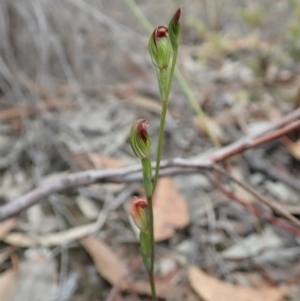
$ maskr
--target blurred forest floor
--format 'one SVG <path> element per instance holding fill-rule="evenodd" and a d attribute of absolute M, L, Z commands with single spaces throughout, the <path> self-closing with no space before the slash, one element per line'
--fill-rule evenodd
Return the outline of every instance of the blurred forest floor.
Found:
<path fill-rule="evenodd" d="M 206 114 L 209 127 L 217 137 L 223 148 L 244 137 L 254 137 L 276 121 L 281 124 L 273 128 L 277 136 L 254 142 L 255 147 L 229 158 L 231 177 L 209 171 L 185 169 L 179 166 L 169 169 L 168 176 L 161 179 L 154 199 L 157 289 L 160 300 L 249 301 L 300 301 L 300 229 L 299 225 L 300 209 L 300 125 L 300 2 L 295 0 L 222 0 L 145 1 L 137 0 L 137 4 L 153 26 L 165 25 L 179 6 L 183 5 L 182 27 L 178 64 L 195 98 Z M 155 72 L 147 51 L 148 33 L 125 1 L 119 0 L 0 0 L 0 206 L 11 204 L 37 187 L 44 187 L 73 173 L 91 170 L 117 172 L 139 163 L 132 153 L 128 143 L 129 130 L 134 120 L 142 118 L 148 121 L 153 143 L 151 158 L 155 156 L 161 106 Z M 129 217 L 128 208 L 135 196 L 143 196 L 141 181 L 124 181 L 120 178 L 107 177 L 99 183 L 51 193 L 13 218 L 2 221 L 0 225 L 0 301 L 94 301 L 151 300 L 147 278 L 139 256 L 136 229 Z M 174 79 L 167 118 L 163 159 L 179 158 L 196 161 L 214 157 L 217 152 L 178 81 Z M 296 114 L 284 123 L 284 115 Z"/>

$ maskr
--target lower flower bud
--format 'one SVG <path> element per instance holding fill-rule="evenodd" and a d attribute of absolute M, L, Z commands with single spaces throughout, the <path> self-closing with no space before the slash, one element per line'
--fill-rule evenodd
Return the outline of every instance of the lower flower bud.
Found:
<path fill-rule="evenodd" d="M 147 215 L 146 212 L 148 205 L 145 199 L 136 199 L 132 204 L 130 210 L 130 212 L 132 219 L 138 228 L 142 231 L 146 231 L 148 227 Z"/>
<path fill-rule="evenodd" d="M 148 157 L 151 147 L 151 138 L 148 133 L 147 130 L 148 126 L 148 122 L 146 120 L 140 119 L 133 123 L 133 124 L 131 128 L 130 135 L 130 144 L 133 151 L 137 158 L 143 159 Z"/>

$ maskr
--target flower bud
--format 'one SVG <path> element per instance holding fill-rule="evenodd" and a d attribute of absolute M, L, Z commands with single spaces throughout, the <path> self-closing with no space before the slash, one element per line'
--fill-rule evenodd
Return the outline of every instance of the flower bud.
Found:
<path fill-rule="evenodd" d="M 147 231 L 148 226 L 146 210 L 148 205 L 145 199 L 136 199 L 132 204 L 130 209 L 130 213 L 133 220 L 136 225 L 140 230 L 144 232 Z"/>
<path fill-rule="evenodd" d="M 149 126 L 147 121 L 142 119 L 139 119 L 132 125 L 130 135 L 130 144 L 132 149 L 134 153 L 137 158 L 144 159 L 148 157 L 151 147 L 151 138 L 148 133 L 147 130 L 148 126 Z"/>
<path fill-rule="evenodd" d="M 172 46 L 173 51 L 177 49 L 178 47 L 178 41 L 180 29 L 180 26 L 179 21 L 182 11 L 181 7 L 177 9 L 177 10 L 171 19 L 168 25 L 168 27 L 170 39 Z"/>
<path fill-rule="evenodd" d="M 168 35 L 168 28 L 164 26 L 158 26 L 154 31 L 150 37 L 148 45 L 148 47 L 153 64 L 158 68 L 162 70 L 168 68 L 172 50 L 171 44 Z"/>

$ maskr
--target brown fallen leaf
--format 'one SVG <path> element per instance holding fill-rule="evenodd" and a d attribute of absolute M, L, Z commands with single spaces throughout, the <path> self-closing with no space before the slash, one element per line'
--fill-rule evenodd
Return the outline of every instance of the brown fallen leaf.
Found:
<path fill-rule="evenodd" d="M 93 259 L 99 273 L 112 285 L 117 285 L 123 276 L 127 273 L 121 261 L 109 246 L 99 239 L 95 237 L 90 236 L 79 241 L 80 242 Z M 178 285 L 180 286 L 174 286 L 163 280 L 156 280 L 156 289 L 157 297 L 177 301 L 195 301 L 200 300 L 188 286 Z M 151 291 L 149 281 L 125 281 L 121 285 L 120 290 L 134 292 L 139 294 L 151 296 Z"/>
<path fill-rule="evenodd" d="M 126 270 L 122 262 L 113 251 L 113 250 L 97 237 L 90 236 L 80 240 L 80 242 L 92 258 L 95 264 L 100 275 L 105 279 L 112 285 L 116 285 L 121 278 L 126 272 Z"/>
<path fill-rule="evenodd" d="M 1 241 L 3 237 L 15 227 L 17 222 L 17 218 L 11 218 L 1 223 L 0 224 L 0 239 Z"/>
<path fill-rule="evenodd" d="M 0 300 L 3 301 L 9 301 L 12 288 L 15 284 L 16 280 L 16 272 L 12 267 L 1 274 L 0 275 Z"/>
<path fill-rule="evenodd" d="M 188 206 L 185 199 L 176 186 L 171 178 L 167 177 L 159 180 L 157 186 L 156 192 L 153 200 L 155 221 L 154 219 L 154 231 L 155 241 L 159 241 L 167 239 L 173 236 L 176 229 L 181 229 L 185 227 L 189 224 L 190 219 Z"/>
<path fill-rule="evenodd" d="M 156 285 L 156 294 L 158 298 L 160 298 L 175 301 L 199 301 L 199 299 L 192 290 L 189 286 L 179 285 L 174 286 L 170 284 L 163 281 L 156 280 L 155 287 Z M 127 283 L 123 286 L 123 290 L 128 291 L 134 292 L 142 295 L 146 295 L 151 296 L 151 291 L 150 286 L 148 281 L 138 281 L 134 282 Z"/>
<path fill-rule="evenodd" d="M 189 267 L 189 281 L 192 287 L 198 295 L 206 301 L 226 301 L 230 300 L 239 301 L 280 301 L 284 297 L 285 293 L 283 289 L 275 287 L 257 288 L 248 288 L 240 286 L 236 286 L 228 283 L 223 282 L 205 273 L 199 269 L 193 266 Z"/>
<path fill-rule="evenodd" d="M 296 141 L 297 142 L 292 142 L 289 138 L 285 137 L 282 137 L 281 140 L 288 150 L 292 156 L 298 160 L 300 160 L 300 140 Z"/>

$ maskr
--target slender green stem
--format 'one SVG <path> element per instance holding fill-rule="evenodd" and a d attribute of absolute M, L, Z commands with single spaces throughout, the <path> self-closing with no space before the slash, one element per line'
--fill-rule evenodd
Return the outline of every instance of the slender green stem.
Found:
<path fill-rule="evenodd" d="M 153 195 L 152 175 L 152 167 L 149 158 L 144 158 L 146 159 L 141 159 L 141 161 L 143 172 L 143 183 L 145 191 L 147 197 Z"/>
<path fill-rule="evenodd" d="M 159 175 L 160 162 L 161 160 L 163 145 L 164 132 L 165 122 L 168 105 L 168 101 L 172 83 L 176 64 L 178 52 L 177 48 L 173 54 L 171 67 L 167 84 L 165 87 L 165 91 L 161 92 L 162 102 L 162 109 L 160 122 L 159 133 L 159 137 L 157 149 L 157 154 L 155 172 L 153 183 L 153 194 L 154 194 Z M 161 70 L 160 69 L 158 79 L 159 77 L 159 84 L 163 86 L 161 83 L 164 79 L 166 74 L 162 73 L 167 71 L 165 70 Z"/>
<path fill-rule="evenodd" d="M 148 224 L 148 228 L 150 235 L 150 259 L 150 266 L 144 262 L 146 268 L 148 273 L 151 288 L 152 298 L 153 301 L 157 301 L 155 286 L 154 267 L 155 248 L 154 237 L 154 224 L 153 203 L 152 198 L 153 194 L 151 174 L 152 174 L 151 161 L 147 158 L 143 159 L 141 159 L 141 162 L 143 170 L 144 188 L 146 193 L 148 205 L 148 214 L 147 218 Z"/>
<path fill-rule="evenodd" d="M 154 179 L 153 184 L 152 196 L 147 198 L 149 211 L 149 226 L 151 237 L 150 236 L 151 250 L 151 264 L 149 273 L 149 277 L 151 288 L 153 301 L 157 300 L 155 288 L 154 269 L 155 246 L 154 239 L 154 227 L 153 206 L 152 197 L 155 191 L 156 186 L 159 174 L 159 170 L 162 152 L 163 145 L 164 131 L 165 121 L 168 105 L 168 101 L 172 82 L 177 58 L 178 51 L 176 50 L 173 55 L 171 68 L 170 73 L 168 79 L 167 72 L 165 69 L 159 71 L 158 76 L 159 83 L 162 100 L 162 108 L 160 124 L 159 131 L 159 136 L 157 152 L 156 166 Z"/>
<path fill-rule="evenodd" d="M 166 99 L 168 100 L 171 88 L 172 82 L 173 82 L 173 78 L 175 73 L 177 59 L 178 53 L 178 49 L 176 49 L 173 54 L 171 68 L 169 78 L 167 89 L 166 95 Z"/>
<path fill-rule="evenodd" d="M 152 298 L 153 301 L 157 301 L 155 286 L 154 267 L 155 248 L 154 237 L 154 226 L 153 207 L 152 196 L 148 197 L 147 196 L 148 206 L 148 218 L 149 222 L 150 238 L 151 247 L 150 260 L 150 271 L 148 271 L 150 283 L 151 288 Z"/>

